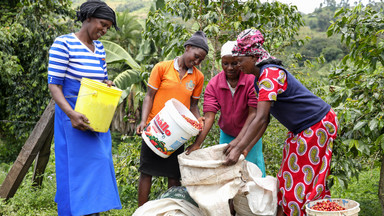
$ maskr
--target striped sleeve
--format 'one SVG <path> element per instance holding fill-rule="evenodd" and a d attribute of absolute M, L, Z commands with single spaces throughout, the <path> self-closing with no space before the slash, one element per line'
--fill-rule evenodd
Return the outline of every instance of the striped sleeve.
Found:
<path fill-rule="evenodd" d="M 65 77 L 68 66 L 69 60 L 69 50 L 67 45 L 65 41 L 65 38 L 59 37 L 54 42 L 49 51 L 48 75 L 48 83 L 51 84 L 55 84 L 62 85 Z"/>

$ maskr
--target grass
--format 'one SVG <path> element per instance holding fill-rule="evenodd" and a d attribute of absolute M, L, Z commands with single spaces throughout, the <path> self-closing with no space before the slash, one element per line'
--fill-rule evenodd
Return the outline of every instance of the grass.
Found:
<path fill-rule="evenodd" d="M 378 197 L 378 184 L 380 176 L 380 168 L 376 168 L 374 169 L 369 169 L 365 171 L 361 172 L 358 180 L 355 178 L 351 180 L 347 189 L 343 189 L 337 184 L 331 188 L 331 196 L 334 198 L 343 198 L 350 199 L 356 201 L 360 204 L 360 209 L 359 216 L 382 216 L 382 211 Z"/>

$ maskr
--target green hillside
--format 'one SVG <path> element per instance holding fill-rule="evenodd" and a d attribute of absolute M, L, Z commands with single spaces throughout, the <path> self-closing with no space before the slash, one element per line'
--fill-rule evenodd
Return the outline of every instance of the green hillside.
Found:
<path fill-rule="evenodd" d="M 105 2 L 113 9 L 117 12 L 125 12 L 127 11 L 133 15 L 140 19 L 145 19 L 153 1 L 154 0 L 142 0 L 138 1 L 134 0 L 107 0 L 103 1 Z M 73 0 L 73 6 L 71 6 L 75 9 L 79 7 L 86 0 Z"/>

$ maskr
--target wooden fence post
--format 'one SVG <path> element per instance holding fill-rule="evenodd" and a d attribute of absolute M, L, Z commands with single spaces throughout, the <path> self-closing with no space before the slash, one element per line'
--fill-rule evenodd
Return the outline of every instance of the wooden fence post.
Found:
<path fill-rule="evenodd" d="M 43 177 L 44 172 L 49 161 L 50 154 L 51 152 L 50 150 L 53 137 L 54 133 L 54 130 L 51 130 L 51 131 L 45 142 L 41 148 L 36 158 L 35 163 L 34 171 L 33 176 L 33 186 L 40 186 L 42 185 Z"/>
<path fill-rule="evenodd" d="M 51 144 L 54 127 L 54 115 L 55 109 L 54 102 L 55 101 L 51 100 L 41 117 L 35 126 L 32 132 L 24 145 L 15 162 L 11 169 L 7 175 L 0 188 L 0 197 L 7 199 L 13 197 L 33 162 L 36 157 L 44 145 L 44 144 L 49 145 Z M 43 163 L 38 162 L 40 171 Z M 46 164 L 44 166 L 43 172 L 44 171 Z"/>

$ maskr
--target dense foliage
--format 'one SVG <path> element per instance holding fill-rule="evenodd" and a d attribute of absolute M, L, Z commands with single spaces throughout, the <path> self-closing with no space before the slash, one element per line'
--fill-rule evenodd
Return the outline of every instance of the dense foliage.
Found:
<path fill-rule="evenodd" d="M 350 53 L 344 57 L 342 61 L 333 72 L 330 77 L 335 86 L 330 99 L 338 114 L 340 122 L 340 129 L 339 138 L 335 145 L 335 157 L 336 162 L 333 166 L 333 170 L 338 177 L 341 183 L 345 183 L 353 176 L 358 176 L 359 172 L 359 162 L 367 164 L 369 162 L 377 164 L 380 160 L 383 169 L 384 131 L 384 108 L 382 105 L 384 89 L 384 28 L 383 4 L 362 7 L 362 4 L 350 9 L 346 8 L 342 8 L 335 13 L 336 21 L 328 28 L 328 35 L 341 34 L 341 41 L 345 43 L 350 49 Z M 384 208 L 384 173 L 382 170 L 380 182 L 380 191 L 379 195 Z"/>
<path fill-rule="evenodd" d="M 0 139 L 7 139 L 7 144 L 0 142 L 0 161 L 6 162 L 14 160 L 24 142 L 50 100 L 47 83 L 47 63 L 48 51 L 53 41 L 58 35 L 70 32 L 73 27 L 73 23 L 68 17 L 74 17 L 73 11 L 70 7 L 70 0 L 65 0 L 47 1 L 43 0 L 31 1 L 19 1 L 16 5 L 15 1 L 6 1 L 2 4 L 0 24 L 0 45 L 2 49 L 0 52 L 0 70 L 2 74 L 0 77 L 0 110 L 3 110 L 0 114 Z"/>
<path fill-rule="evenodd" d="M 145 31 L 143 35 L 144 41 L 142 48 L 142 53 L 140 61 L 152 64 L 165 59 L 170 59 L 181 54 L 184 50 L 183 44 L 195 31 L 200 30 L 204 31 L 209 39 L 210 51 L 202 66 L 202 70 L 208 79 L 220 70 L 219 62 L 221 45 L 228 40 L 235 40 L 238 33 L 247 28 L 254 27 L 260 29 L 266 38 L 265 47 L 277 56 L 284 46 L 297 42 L 295 38 L 299 30 L 300 26 L 304 25 L 301 15 L 297 10 L 296 6 L 290 6 L 277 2 L 268 2 L 262 3 L 258 0 L 242 1 L 237 0 L 223 1 L 214 1 L 192 0 L 185 1 L 179 0 L 173 0 L 167 1 L 157 0 L 157 6 L 165 5 L 157 10 L 150 11 L 147 18 Z"/>
<path fill-rule="evenodd" d="M 161 60 L 172 58 L 183 53 L 183 42 L 196 30 L 204 30 L 209 37 L 210 53 L 201 68 L 207 80 L 221 69 L 218 59 L 221 44 L 227 40 L 233 40 L 241 30 L 252 26 L 262 30 L 267 40 L 265 45 L 270 52 L 283 59 L 285 64 L 305 86 L 331 104 L 338 114 L 340 125 L 339 136 L 334 145 L 331 179 L 333 196 L 355 199 L 362 205 L 360 215 L 381 215 L 376 193 L 378 186 L 375 182 L 384 176 L 377 168 L 370 172 L 362 171 L 381 164 L 384 146 L 383 100 L 384 78 L 383 69 L 384 37 L 383 4 L 377 4 L 370 7 L 347 7 L 347 1 L 342 1 L 339 6 L 332 0 L 326 0 L 326 5 L 303 19 L 296 8 L 278 2 L 262 3 L 257 0 L 244 1 L 230 0 L 213 1 L 199 0 L 158 0 L 150 12 L 143 28 L 139 24 L 143 21 L 126 14 L 119 14 L 118 25 L 123 28 L 121 32 L 109 31 L 103 42 L 109 55 L 107 59 L 112 77 L 125 92 L 125 98 L 134 89 L 133 113 L 128 112 L 125 118 L 134 126 L 138 118 L 136 110 L 145 92 L 143 86 L 153 65 Z M 56 36 L 74 31 L 75 26 L 72 19 L 74 13 L 69 0 L 22 0 L 5 2 L 0 10 L 0 73 L 0 115 L 0 163 L 13 160 L 50 99 L 46 82 L 48 49 Z M 109 211 L 106 215 L 131 215 L 136 208 L 139 156 L 141 139 L 137 136 L 124 136 L 122 141 L 119 134 L 114 134 L 113 153 L 120 196 L 125 209 L 118 211 Z M 52 215 L 56 213 L 56 206 L 53 201 L 55 188 L 54 155 L 52 151 L 43 186 L 39 191 L 30 190 L 32 169 L 15 197 L 6 203 L 0 201 L 0 215 Z M 273 118 L 263 138 L 267 174 L 275 176 L 280 165 L 282 145 L 287 130 Z M 155 178 L 151 196 L 152 200 L 166 189 L 164 178 Z M 216 123 L 204 144 L 208 146 L 216 144 L 219 136 L 219 131 Z M 113 5 L 123 9 L 126 2 L 143 10 L 141 2 L 113 0 Z M 3 163 L 0 167 L 0 183 L 11 166 Z M 84 1 L 74 0 L 74 6 Z M 303 27 L 303 20 L 311 27 Z M 327 36 L 323 31 L 329 27 Z"/>

